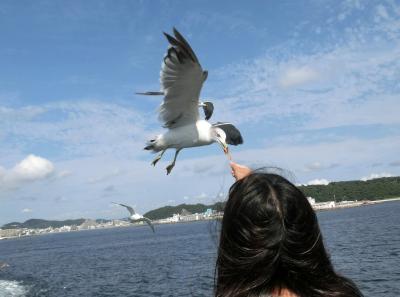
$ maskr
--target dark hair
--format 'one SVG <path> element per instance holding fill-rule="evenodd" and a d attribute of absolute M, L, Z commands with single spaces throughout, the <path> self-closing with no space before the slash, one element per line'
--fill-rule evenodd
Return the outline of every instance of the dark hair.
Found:
<path fill-rule="evenodd" d="M 231 186 L 222 221 L 218 256 L 215 271 L 215 297 L 267 296 L 276 290 L 287 289 L 301 297 L 327 296 L 332 297 L 363 296 L 352 281 L 337 274 L 334 270 L 324 246 L 316 215 L 303 193 L 295 186 L 284 178 L 276 174 L 254 172 Z"/>

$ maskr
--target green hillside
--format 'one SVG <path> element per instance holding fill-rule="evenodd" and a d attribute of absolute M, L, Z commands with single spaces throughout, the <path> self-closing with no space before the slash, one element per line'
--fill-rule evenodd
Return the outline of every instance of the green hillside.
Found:
<path fill-rule="evenodd" d="M 387 178 L 380 178 L 367 181 L 351 181 L 333 182 L 327 185 L 300 186 L 300 188 L 306 196 L 311 196 L 318 202 L 331 201 L 336 199 L 336 201 L 351 200 L 377 200 L 398 197 L 400 197 L 400 177 L 389 177 Z M 197 204 L 193 205 L 187 204 L 182 204 L 175 206 L 166 206 L 148 212 L 144 215 L 151 219 L 161 219 L 170 217 L 174 214 L 181 213 L 183 208 L 192 213 L 199 213 L 203 212 L 208 208 L 216 210 L 223 210 L 224 202 L 219 202 L 212 205 Z"/>
<path fill-rule="evenodd" d="M 25 223 L 14 222 L 6 224 L 2 226 L 2 229 L 17 229 L 21 228 L 38 229 L 42 229 L 50 227 L 57 228 L 64 226 L 80 225 L 86 220 L 84 219 L 67 220 L 63 221 L 53 221 L 38 219 L 31 219 L 24 222 Z"/>
<path fill-rule="evenodd" d="M 378 200 L 397 197 L 400 197 L 400 177 L 387 177 L 385 178 L 381 178 L 365 181 L 351 181 L 333 182 L 327 185 L 302 186 L 298 187 L 304 192 L 306 196 L 310 196 L 317 200 L 315 202 L 333 201 L 335 196 L 336 201 L 349 200 Z"/>
<path fill-rule="evenodd" d="M 216 203 L 211 205 L 197 204 L 182 204 L 175 206 L 167 206 L 152 210 L 144 214 L 144 216 L 149 218 L 153 220 L 166 218 L 168 217 L 172 217 L 174 213 L 175 214 L 180 214 L 182 210 L 183 209 L 184 209 L 191 213 L 200 213 L 204 212 L 208 209 L 210 208 L 214 210 L 220 211 L 223 210 L 223 204 L 222 202 L 218 202 Z"/>

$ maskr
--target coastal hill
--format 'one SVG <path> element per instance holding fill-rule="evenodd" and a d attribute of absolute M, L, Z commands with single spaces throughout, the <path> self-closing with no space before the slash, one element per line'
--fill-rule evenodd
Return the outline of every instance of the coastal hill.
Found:
<path fill-rule="evenodd" d="M 358 180 L 350 181 L 332 182 L 327 185 L 319 185 L 301 186 L 299 187 L 303 192 L 307 196 L 313 197 L 317 202 L 333 201 L 358 200 L 379 200 L 400 197 L 400 176 L 396 177 L 391 177 L 379 178 L 366 181 L 362 181 Z"/>
<path fill-rule="evenodd" d="M 2 229 L 19 229 L 23 228 L 34 229 L 44 229 L 49 227 L 58 228 L 65 226 L 81 225 L 85 220 L 86 219 L 79 219 L 60 221 L 50 220 L 34 219 L 30 219 L 24 222 L 25 223 L 13 222 L 9 223 L 2 226 Z"/>
<path fill-rule="evenodd" d="M 168 218 L 166 217 L 171 217 L 175 214 L 181 214 L 182 210 L 186 210 L 187 212 L 194 213 L 202 213 L 206 211 L 208 209 L 212 209 L 218 211 L 222 211 L 224 206 L 224 202 L 217 202 L 217 203 L 210 205 L 206 205 L 198 203 L 199 204 L 182 204 L 175 206 L 165 206 L 148 212 L 143 215 L 148 218 L 154 220 Z"/>
<path fill-rule="evenodd" d="M 332 182 L 327 185 L 322 185 L 298 186 L 304 192 L 307 197 L 313 197 L 318 202 L 332 201 L 367 200 L 379 200 L 400 197 L 400 177 L 387 177 L 364 181 L 352 181 Z M 208 209 L 212 209 L 218 211 L 222 211 L 224 207 L 224 202 L 219 202 L 209 205 L 199 204 L 182 204 L 174 206 L 166 206 L 152 210 L 143 215 L 153 220 L 162 219 L 173 216 L 173 214 L 182 214 L 183 209 L 185 213 L 203 213 Z M 50 227 L 57 228 L 65 226 L 81 225 L 86 219 L 82 219 L 59 221 L 52 221 L 37 219 L 30 219 L 23 223 L 14 222 L 3 225 L 1 229 L 15 229 L 20 228 L 41 229 Z M 98 219 L 97 222 L 106 222 L 110 220 Z"/>
<path fill-rule="evenodd" d="M 25 228 L 30 229 L 45 229 L 50 227 L 55 228 L 59 228 L 65 226 L 78 226 L 82 224 L 82 223 L 86 221 L 87 220 L 82 218 L 80 219 L 73 219 L 60 221 L 54 220 L 32 219 L 27 220 L 23 223 L 17 222 L 13 222 L 3 225 L 0 229 L 21 229 Z M 103 223 L 108 222 L 111 220 L 102 219 L 98 219 L 97 218 L 96 223 Z"/>

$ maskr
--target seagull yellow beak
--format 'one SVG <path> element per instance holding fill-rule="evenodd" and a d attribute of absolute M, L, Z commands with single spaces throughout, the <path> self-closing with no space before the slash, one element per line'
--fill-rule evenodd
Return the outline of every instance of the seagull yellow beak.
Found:
<path fill-rule="evenodd" d="M 229 154 L 229 149 L 227 145 L 225 146 L 224 146 L 223 150 L 224 148 L 224 153 L 227 154 Z"/>
<path fill-rule="evenodd" d="M 220 140 L 218 140 L 219 143 L 223 149 L 224 153 L 227 154 L 229 153 L 229 149 L 227 144 L 224 142 Z"/>

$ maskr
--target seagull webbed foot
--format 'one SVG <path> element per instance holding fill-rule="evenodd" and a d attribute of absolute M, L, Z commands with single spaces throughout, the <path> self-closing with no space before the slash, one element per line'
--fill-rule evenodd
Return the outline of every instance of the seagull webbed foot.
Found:
<path fill-rule="evenodd" d="M 157 163 L 161 158 L 161 156 L 157 156 L 151 163 L 151 165 L 155 166 Z"/>
<path fill-rule="evenodd" d="M 164 150 L 158 155 L 157 156 L 154 160 L 153 160 L 151 164 L 154 166 L 156 165 L 156 164 L 162 157 L 165 152 L 165 150 Z"/>
<path fill-rule="evenodd" d="M 182 148 L 178 148 L 180 149 L 176 149 L 175 155 L 173 161 L 170 165 L 166 167 L 167 173 L 167 175 L 169 175 L 175 165 L 176 160 L 179 153 Z"/>
<path fill-rule="evenodd" d="M 174 167 L 175 165 L 176 164 L 171 163 L 173 164 L 171 164 L 166 167 L 167 173 L 168 176 Z"/>

